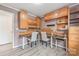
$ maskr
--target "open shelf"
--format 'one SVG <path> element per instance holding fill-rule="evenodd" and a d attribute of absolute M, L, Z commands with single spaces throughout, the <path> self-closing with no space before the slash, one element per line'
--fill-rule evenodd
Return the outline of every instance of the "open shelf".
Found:
<path fill-rule="evenodd" d="M 74 18 L 72 19 L 69 20 L 75 20 L 79 19 L 79 18 Z"/>
<path fill-rule="evenodd" d="M 45 22 L 49 22 L 53 20 L 63 18 L 68 17 L 67 14 L 66 16 L 62 16 L 57 18 L 46 20 L 45 21 Z"/>
<path fill-rule="evenodd" d="M 48 24 L 50 25 L 46 25 L 49 26 L 55 26 L 55 24 Z"/>
<path fill-rule="evenodd" d="M 75 19 L 70 19 L 70 24 L 78 24 L 79 22 L 79 18 L 73 18 Z"/>
<path fill-rule="evenodd" d="M 57 29 L 57 31 L 67 31 L 69 29 Z"/>
<path fill-rule="evenodd" d="M 67 23 L 63 23 L 65 22 L 61 23 L 57 23 L 58 25 L 65 24 L 69 24 Z"/>
<path fill-rule="evenodd" d="M 79 13 L 79 11 L 74 11 L 76 12 L 72 12 L 69 14 L 74 14 Z"/>
<path fill-rule="evenodd" d="M 70 24 L 74 24 L 79 23 L 79 22 L 70 22 Z"/>
<path fill-rule="evenodd" d="M 70 24 L 71 26 L 75 26 L 79 25 L 79 11 L 74 11 L 76 12 L 69 14 L 71 15 Z"/>

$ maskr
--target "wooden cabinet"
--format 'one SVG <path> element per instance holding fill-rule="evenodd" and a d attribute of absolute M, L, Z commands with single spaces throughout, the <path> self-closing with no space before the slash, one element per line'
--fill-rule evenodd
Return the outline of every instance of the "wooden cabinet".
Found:
<path fill-rule="evenodd" d="M 29 27 L 32 28 L 30 27 L 35 28 L 40 27 L 41 23 L 41 21 L 39 17 L 34 17 L 36 18 L 32 19 L 31 16 L 29 16 L 27 12 L 23 10 L 21 10 L 18 14 L 18 23 L 19 29 L 25 29 L 25 30 L 29 28 Z"/>
<path fill-rule="evenodd" d="M 79 56 L 79 16 L 78 18 L 79 12 L 79 5 L 76 5 L 70 8 L 70 19 L 69 23 L 70 21 L 69 30 L 69 38 L 68 43 L 69 55 L 72 55 Z"/>
<path fill-rule="evenodd" d="M 44 18 L 45 18 L 45 21 L 48 21 L 52 19 L 57 18 L 55 12 L 51 12 L 51 13 L 46 14 Z"/>
<path fill-rule="evenodd" d="M 68 30 L 68 9 L 69 11 L 68 7 L 64 7 L 59 9 L 58 9 L 45 15 L 44 20 L 45 18 L 45 20 L 47 24 L 49 20 L 51 22 L 52 21 L 53 23 L 53 19 L 55 21 L 54 25 L 55 23 L 55 30 L 54 34 L 59 37 L 56 39 L 63 39 L 61 40 L 57 40 L 60 41 L 58 44 L 59 48 L 60 46 L 66 49 L 67 52 L 67 47 L 68 35 L 67 36 Z M 60 42 L 61 43 L 63 44 L 61 46 Z M 64 40 L 65 37 L 66 40 Z M 54 31 L 53 28 L 52 30 Z M 50 31 L 49 30 L 49 32 L 50 32 Z M 62 43 L 63 42 L 65 43 Z"/>
<path fill-rule="evenodd" d="M 29 24 L 30 21 L 31 23 L 31 18 L 29 17 L 27 12 L 23 10 L 21 10 L 18 14 L 18 25 L 19 29 L 27 29 Z"/>
<path fill-rule="evenodd" d="M 69 15 L 68 14 L 68 7 L 65 7 L 61 8 L 52 12 L 51 12 L 47 14 L 46 14 L 44 18 L 45 18 L 45 21 L 49 21 L 53 19 L 59 18 L 65 16 Z"/>
<path fill-rule="evenodd" d="M 40 27 L 41 25 L 41 21 L 40 17 L 36 17 L 35 20 L 37 27 Z"/>
<path fill-rule="evenodd" d="M 79 26 L 73 26 L 69 28 L 69 45 L 68 46 L 69 50 L 69 54 L 72 55 L 79 55 Z"/>
<path fill-rule="evenodd" d="M 30 27 L 32 27 L 36 28 L 41 26 L 41 19 L 39 17 L 35 17 L 35 19 L 32 19 L 28 14 L 26 11 L 23 10 L 19 12 L 18 15 L 19 16 L 18 19 L 19 20 L 18 23 L 19 29 L 26 29 Z"/>
<path fill-rule="evenodd" d="M 58 10 L 58 14 L 57 18 L 65 16 L 69 15 L 68 14 L 68 7 L 63 7 L 65 8 L 62 8 Z"/>
<path fill-rule="evenodd" d="M 32 22 L 29 23 L 29 28 L 33 29 L 34 28 L 35 29 L 40 28 L 41 24 L 41 19 L 39 17 L 35 17 L 35 19 L 30 21 Z"/>

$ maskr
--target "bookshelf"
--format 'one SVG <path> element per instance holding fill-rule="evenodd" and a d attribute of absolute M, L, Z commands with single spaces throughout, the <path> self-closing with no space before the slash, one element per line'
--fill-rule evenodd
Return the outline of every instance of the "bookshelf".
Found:
<path fill-rule="evenodd" d="M 62 8 L 61 8 L 57 10 L 56 10 L 50 14 L 51 13 L 47 13 L 49 14 L 44 17 L 45 19 L 46 24 L 47 23 L 54 22 L 56 24 L 50 24 L 46 26 L 48 27 L 54 27 L 53 31 L 55 28 L 54 34 L 55 38 L 57 41 L 57 46 L 62 47 L 60 48 L 65 48 L 65 51 L 67 49 L 68 35 L 68 11 L 69 11 L 68 7 L 64 7 Z M 51 15 L 51 16 L 50 17 L 50 15 Z M 54 20 L 56 21 L 53 21 Z M 62 43 L 64 44 L 61 44 Z"/>
<path fill-rule="evenodd" d="M 64 16 L 60 18 L 57 18 L 56 21 L 56 30 L 57 34 L 56 32 L 56 38 L 58 42 L 58 46 L 63 48 L 66 49 L 66 44 L 67 40 L 66 42 L 67 38 L 68 34 L 67 36 L 68 28 L 68 16 Z M 61 44 L 62 43 L 64 44 Z"/>

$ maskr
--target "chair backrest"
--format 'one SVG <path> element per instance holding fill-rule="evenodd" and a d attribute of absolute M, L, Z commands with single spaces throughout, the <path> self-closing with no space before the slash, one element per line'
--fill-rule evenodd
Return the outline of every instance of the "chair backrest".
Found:
<path fill-rule="evenodd" d="M 43 41 L 47 41 L 48 39 L 47 40 L 47 36 L 46 32 L 41 32 L 42 39 Z"/>
<path fill-rule="evenodd" d="M 38 32 L 32 32 L 31 41 L 36 41 L 37 40 L 37 36 Z"/>

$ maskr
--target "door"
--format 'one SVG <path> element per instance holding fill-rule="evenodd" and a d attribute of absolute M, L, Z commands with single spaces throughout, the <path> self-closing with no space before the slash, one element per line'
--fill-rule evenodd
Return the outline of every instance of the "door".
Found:
<path fill-rule="evenodd" d="M 8 43 L 12 43 L 13 39 L 13 14 L 12 13 L 0 10 L 0 45 L 7 44 Z"/>

